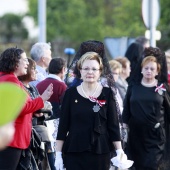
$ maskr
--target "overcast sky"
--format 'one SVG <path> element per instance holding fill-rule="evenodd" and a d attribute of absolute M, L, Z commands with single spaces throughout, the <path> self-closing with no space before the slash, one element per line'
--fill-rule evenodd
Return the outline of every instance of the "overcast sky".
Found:
<path fill-rule="evenodd" d="M 25 12 L 27 11 L 27 1 L 25 0 L 0 0 L 0 16 L 4 15 L 6 13 L 10 13 L 8 12 L 13 13 L 15 13 L 20 14 L 21 12 L 21 14 Z"/>
<path fill-rule="evenodd" d="M 6 13 L 10 13 L 21 14 L 25 13 L 28 9 L 27 4 L 27 0 L 0 0 L 0 16 L 4 15 Z M 38 29 L 34 26 L 34 22 L 32 18 L 27 17 L 25 18 L 24 19 L 27 29 L 29 30 L 29 33 L 30 37 L 36 37 L 38 33 Z"/>

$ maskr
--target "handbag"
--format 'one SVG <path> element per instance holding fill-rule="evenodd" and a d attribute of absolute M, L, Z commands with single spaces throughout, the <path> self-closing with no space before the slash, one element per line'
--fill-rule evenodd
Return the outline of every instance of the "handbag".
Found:
<path fill-rule="evenodd" d="M 42 142 L 50 142 L 50 139 L 47 127 L 43 125 L 37 125 L 33 126 L 33 127 L 39 135 L 41 139 Z"/>
<path fill-rule="evenodd" d="M 51 152 L 55 152 L 56 148 L 56 140 L 58 131 L 59 119 L 58 117 L 58 119 L 54 119 L 45 121 L 45 123 L 48 129 L 49 137 L 50 135 L 50 141 L 52 142 L 49 143 L 49 147 L 51 151 Z"/>
<path fill-rule="evenodd" d="M 58 129 L 59 121 L 59 117 L 58 119 L 54 119 L 45 121 L 45 124 L 47 128 L 50 140 L 50 141 L 54 141 L 55 142 L 57 137 Z"/>

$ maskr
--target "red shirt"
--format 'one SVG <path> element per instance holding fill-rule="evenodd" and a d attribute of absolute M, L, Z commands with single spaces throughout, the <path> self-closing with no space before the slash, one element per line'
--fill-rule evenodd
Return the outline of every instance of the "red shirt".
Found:
<path fill-rule="evenodd" d="M 28 94 L 26 102 L 22 110 L 17 118 L 14 123 L 15 127 L 15 132 L 13 140 L 9 145 L 9 146 L 17 148 L 24 149 L 28 148 L 31 139 L 32 121 L 32 113 L 39 109 L 43 108 L 45 106 L 41 97 L 35 98 L 37 99 L 32 100 Z M 14 83 L 20 87 L 21 89 L 25 90 L 23 85 L 13 73 L 8 74 L 4 75 L 6 73 L 0 72 L 0 83 L 3 82 L 9 82 Z M 6 106 L 9 107 L 11 106 Z M 9 113 L 4 113 L 7 114 Z"/>

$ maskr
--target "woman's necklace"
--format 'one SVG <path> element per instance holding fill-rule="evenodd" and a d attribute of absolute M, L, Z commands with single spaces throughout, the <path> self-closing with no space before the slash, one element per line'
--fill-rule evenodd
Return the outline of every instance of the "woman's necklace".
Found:
<path fill-rule="evenodd" d="M 90 97 L 94 98 L 94 96 L 98 89 L 99 85 L 99 83 L 98 83 L 94 92 L 92 95 L 93 96 L 87 96 L 87 95 L 84 90 L 83 87 L 83 86 L 81 82 L 81 89 L 85 97 L 87 98 L 91 101 L 93 101 L 89 99 L 91 98 Z M 94 112 L 98 112 L 100 109 L 100 107 L 96 101 L 96 105 L 93 106 L 93 110 Z"/>
<path fill-rule="evenodd" d="M 89 99 L 89 95 L 88 97 L 84 90 L 83 87 L 83 83 L 81 83 L 81 89 L 85 97 Z M 95 86 L 95 90 L 94 93 L 90 96 L 93 97 L 94 96 L 98 89 L 99 85 L 99 84 L 98 82 L 96 88 Z"/>
<path fill-rule="evenodd" d="M 149 83 L 144 83 L 143 79 L 141 82 L 141 84 L 147 87 L 151 87 L 156 85 L 157 80 L 155 79 L 153 82 Z"/>

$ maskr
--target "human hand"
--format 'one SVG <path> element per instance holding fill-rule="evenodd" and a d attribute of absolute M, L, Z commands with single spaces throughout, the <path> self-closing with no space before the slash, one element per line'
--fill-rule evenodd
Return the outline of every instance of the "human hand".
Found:
<path fill-rule="evenodd" d="M 45 114 L 41 113 L 36 113 L 35 111 L 34 116 L 37 117 L 41 117 Z"/>
<path fill-rule="evenodd" d="M 58 152 L 60 151 L 56 152 L 55 164 L 56 170 L 63 170 L 63 165 L 62 152 Z"/>
<path fill-rule="evenodd" d="M 41 98 L 42 98 L 44 102 L 48 100 L 51 96 L 53 93 L 53 84 L 51 83 L 46 89 L 41 96 Z"/>
<path fill-rule="evenodd" d="M 117 157 L 120 161 L 121 160 L 125 154 L 124 153 L 123 149 L 117 149 L 116 151 Z M 127 160 L 127 155 L 126 158 Z"/>
<path fill-rule="evenodd" d="M 127 160 L 127 156 L 122 149 L 117 149 L 116 152 L 117 156 L 112 158 L 111 161 L 113 164 L 115 166 L 121 169 L 126 169 L 132 166 L 133 165 L 133 161 L 129 160 Z"/>
<path fill-rule="evenodd" d="M 0 126 L 0 150 L 5 148 L 12 140 L 14 135 L 15 130 L 13 122 L 11 122 L 2 126 Z"/>

